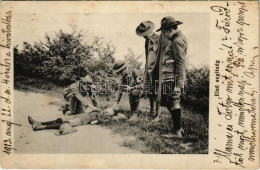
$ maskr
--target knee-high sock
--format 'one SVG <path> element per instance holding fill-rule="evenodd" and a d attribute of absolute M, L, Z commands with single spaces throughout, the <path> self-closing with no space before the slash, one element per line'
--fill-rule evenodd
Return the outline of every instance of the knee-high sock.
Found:
<path fill-rule="evenodd" d="M 179 130 L 181 127 L 181 109 L 174 109 L 176 110 L 172 110 L 171 113 L 172 118 L 173 122 L 173 130 Z"/>
<path fill-rule="evenodd" d="M 35 131 L 43 130 L 50 129 L 59 129 L 62 124 L 63 123 L 56 123 L 58 124 L 46 125 L 36 125 L 34 128 Z"/>
<path fill-rule="evenodd" d="M 63 123 L 62 119 L 60 118 L 57 119 L 52 121 L 42 122 L 41 121 L 41 125 L 51 125 Z"/>
<path fill-rule="evenodd" d="M 154 115 L 155 111 L 155 102 L 153 98 L 150 98 L 150 113 L 153 113 Z"/>

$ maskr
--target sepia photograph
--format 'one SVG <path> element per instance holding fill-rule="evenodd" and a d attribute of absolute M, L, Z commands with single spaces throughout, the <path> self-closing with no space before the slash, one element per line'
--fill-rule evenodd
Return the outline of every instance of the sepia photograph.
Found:
<path fill-rule="evenodd" d="M 29 16 L 19 15 L 17 24 L 24 22 L 30 22 L 29 27 L 20 29 L 16 33 L 17 43 L 14 47 L 14 59 L 15 121 L 23 126 L 15 128 L 15 145 L 18 149 L 16 153 L 138 153 L 161 154 L 208 154 L 209 79 L 209 14 L 205 13 L 187 14 L 182 13 L 154 14 L 91 14 L 44 15 L 35 13 Z M 193 29 L 198 27 L 202 29 Z"/>
<path fill-rule="evenodd" d="M 258 169 L 259 165 L 259 12 L 257 1 L 92 1 L 2 1 L 0 5 L 0 72 L 1 164 L 2 168 L 23 169 L 83 169 L 87 168 L 104 169 Z"/>

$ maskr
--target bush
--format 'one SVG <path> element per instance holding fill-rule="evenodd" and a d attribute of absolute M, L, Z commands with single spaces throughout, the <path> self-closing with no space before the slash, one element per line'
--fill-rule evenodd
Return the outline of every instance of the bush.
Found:
<path fill-rule="evenodd" d="M 187 71 L 186 87 L 185 85 L 186 89 L 185 88 L 186 93 L 182 97 L 182 103 L 186 108 L 190 108 L 195 111 L 202 112 L 202 113 L 207 115 L 209 111 L 209 68 L 205 66 L 204 67 L 196 68 L 192 68 L 188 70 Z"/>
<path fill-rule="evenodd" d="M 115 50 L 113 46 L 109 43 L 103 45 L 101 38 L 95 37 L 91 44 L 84 43 L 83 39 L 87 38 L 84 34 L 73 29 L 72 33 L 65 33 L 61 30 L 51 39 L 48 34 L 45 34 L 45 42 L 34 42 L 32 45 L 26 42 L 24 42 L 22 50 L 19 50 L 18 47 L 14 47 L 14 60 L 15 78 L 18 76 L 24 76 L 30 78 L 35 78 L 45 80 L 59 86 L 63 87 L 67 86 L 82 77 L 88 74 L 92 75 L 95 79 L 97 75 L 101 75 L 105 76 L 111 72 L 110 70 L 111 66 L 114 62 L 114 54 Z M 99 55 L 95 58 L 95 53 Z"/>

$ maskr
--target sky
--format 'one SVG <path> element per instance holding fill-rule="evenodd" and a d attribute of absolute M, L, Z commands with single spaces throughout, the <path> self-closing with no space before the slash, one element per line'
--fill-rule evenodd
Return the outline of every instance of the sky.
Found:
<path fill-rule="evenodd" d="M 133 49 L 135 54 L 143 54 L 143 58 L 139 60 L 145 63 L 144 47 L 145 39 L 136 35 L 135 31 L 137 26 L 143 21 L 148 20 L 154 22 L 156 31 L 160 26 L 161 19 L 166 16 L 172 16 L 177 20 L 181 21 L 184 23 L 178 27 L 186 37 L 188 41 L 188 52 L 187 57 L 190 64 L 197 67 L 204 65 L 209 65 L 210 49 L 210 16 L 206 13 L 186 13 L 152 14 L 102 14 L 88 13 L 84 14 L 80 13 L 59 14 L 52 14 L 40 13 L 30 14 L 22 13 L 16 16 L 15 15 L 17 21 L 14 26 L 16 31 L 14 32 L 15 42 L 20 48 L 25 41 L 30 43 L 45 39 L 44 36 L 47 32 L 51 37 L 60 30 L 64 32 L 72 32 L 70 25 L 77 25 L 78 30 L 83 30 L 91 38 L 95 36 L 103 37 L 106 42 L 110 42 L 116 47 L 116 51 L 115 55 L 116 59 L 123 58 L 127 53 L 129 48 Z M 24 24 L 18 24 L 20 23 L 27 23 L 25 28 Z"/>

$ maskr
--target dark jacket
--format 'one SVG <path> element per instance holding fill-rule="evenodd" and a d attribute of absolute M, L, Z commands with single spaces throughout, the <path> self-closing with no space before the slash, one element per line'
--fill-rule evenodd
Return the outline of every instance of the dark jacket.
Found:
<path fill-rule="evenodd" d="M 147 84 L 150 84 L 150 87 L 151 89 L 155 78 L 154 73 L 154 69 L 156 65 L 157 60 L 157 56 L 159 40 L 159 36 L 157 34 L 153 33 L 149 39 L 146 39 L 145 46 L 146 61 L 145 66 L 144 82 Z"/>
<path fill-rule="evenodd" d="M 158 53 L 158 57 L 160 57 L 159 68 L 159 79 L 158 100 L 161 101 L 161 96 L 162 82 L 168 81 L 169 80 L 173 80 L 174 82 L 174 89 L 172 90 L 179 90 L 184 87 L 184 83 L 186 78 L 186 57 L 187 53 L 188 45 L 186 38 L 182 33 L 183 32 L 179 31 L 177 33 L 172 36 L 169 42 L 165 44 L 160 46 L 160 50 Z"/>
<path fill-rule="evenodd" d="M 181 88 L 183 88 L 185 79 L 186 79 L 186 62 L 187 48 L 188 46 L 186 38 L 182 33 L 183 32 L 179 31 L 171 37 L 170 42 L 167 46 L 166 49 L 163 59 L 162 66 L 163 80 L 168 80 L 172 78 L 176 81 L 176 87 Z"/>

